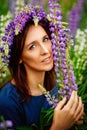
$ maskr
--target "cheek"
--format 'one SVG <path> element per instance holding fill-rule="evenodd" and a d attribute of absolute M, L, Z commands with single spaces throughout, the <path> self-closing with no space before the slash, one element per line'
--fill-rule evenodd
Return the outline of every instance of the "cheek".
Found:
<path fill-rule="evenodd" d="M 26 69 L 32 68 L 36 68 L 34 67 L 38 64 L 38 60 L 37 62 L 36 59 L 32 57 L 33 58 L 27 57 L 25 59 L 24 57 L 24 62 L 23 62 Z"/>
<path fill-rule="evenodd" d="M 52 54 L 52 46 L 51 41 L 48 47 L 49 50 Z"/>
<path fill-rule="evenodd" d="M 32 55 L 32 52 L 29 56 L 28 52 L 25 56 L 24 54 L 22 58 L 24 63 L 30 65 L 28 64 L 32 65 L 30 64 L 36 64 L 37 63 L 39 58 L 38 55 L 39 54 L 33 53 Z"/>

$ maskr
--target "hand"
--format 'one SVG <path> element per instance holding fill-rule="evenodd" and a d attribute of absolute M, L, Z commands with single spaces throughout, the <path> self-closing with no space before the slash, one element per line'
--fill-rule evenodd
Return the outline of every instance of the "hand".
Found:
<path fill-rule="evenodd" d="M 82 102 L 80 97 L 78 97 L 76 92 L 74 91 L 73 91 L 70 98 L 68 102 L 67 101 L 66 99 L 65 97 L 62 101 L 60 101 L 54 111 L 54 114 L 52 126 L 50 130 L 66 130 L 73 126 L 76 122 L 78 122 L 81 117 L 83 113 L 83 107 Z M 65 103 L 67 102 L 67 104 Z"/>

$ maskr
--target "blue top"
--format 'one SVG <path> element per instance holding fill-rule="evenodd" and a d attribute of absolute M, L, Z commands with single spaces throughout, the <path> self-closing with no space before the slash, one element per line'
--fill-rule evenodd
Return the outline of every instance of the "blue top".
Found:
<path fill-rule="evenodd" d="M 8 83 L 7 83 L 4 87 L 0 89 L 0 116 L 3 115 L 5 120 L 11 120 L 13 122 L 14 126 L 21 126 L 25 125 L 28 126 L 33 123 L 36 123 L 34 124 L 39 125 L 39 121 L 40 113 L 41 108 L 49 109 L 50 107 L 50 106 L 44 95 L 45 94 L 43 94 L 39 96 L 32 96 L 29 102 L 21 103 L 20 103 L 22 95 L 21 97 L 21 95 L 17 90 L 17 88 L 10 82 Z M 50 94 L 53 95 L 57 95 L 58 89 L 56 86 L 54 89 L 50 91 Z"/>

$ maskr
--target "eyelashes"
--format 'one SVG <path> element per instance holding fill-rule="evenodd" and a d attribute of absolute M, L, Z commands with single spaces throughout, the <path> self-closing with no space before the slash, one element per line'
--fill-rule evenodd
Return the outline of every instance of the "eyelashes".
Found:
<path fill-rule="evenodd" d="M 50 41 L 49 37 L 45 37 L 43 40 L 43 42 L 47 42 L 49 39 Z"/>
<path fill-rule="evenodd" d="M 31 50 L 37 46 L 34 44 L 30 46 L 29 49 Z"/>
<path fill-rule="evenodd" d="M 37 47 L 38 45 L 38 41 L 34 41 L 33 44 L 32 42 L 29 48 L 29 50 L 31 50 Z M 44 36 L 46 37 L 43 37 L 42 41 L 43 43 L 47 43 L 50 39 L 48 36 Z"/>

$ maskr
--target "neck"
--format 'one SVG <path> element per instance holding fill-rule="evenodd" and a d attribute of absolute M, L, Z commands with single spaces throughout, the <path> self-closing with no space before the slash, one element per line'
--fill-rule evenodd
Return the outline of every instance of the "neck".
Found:
<path fill-rule="evenodd" d="M 32 95 L 41 95 L 42 93 L 43 92 L 39 89 L 38 84 L 40 84 L 44 86 L 44 82 L 45 72 L 32 72 L 34 71 L 30 72 L 31 71 L 27 72 L 27 77 L 28 85 Z"/>
<path fill-rule="evenodd" d="M 27 79 L 29 87 L 36 88 L 37 88 L 38 84 L 44 85 L 44 75 L 46 74 L 43 73 L 41 74 L 34 75 L 36 74 L 32 75 L 34 74 L 30 75 L 29 73 L 29 77 L 27 74 Z"/>

